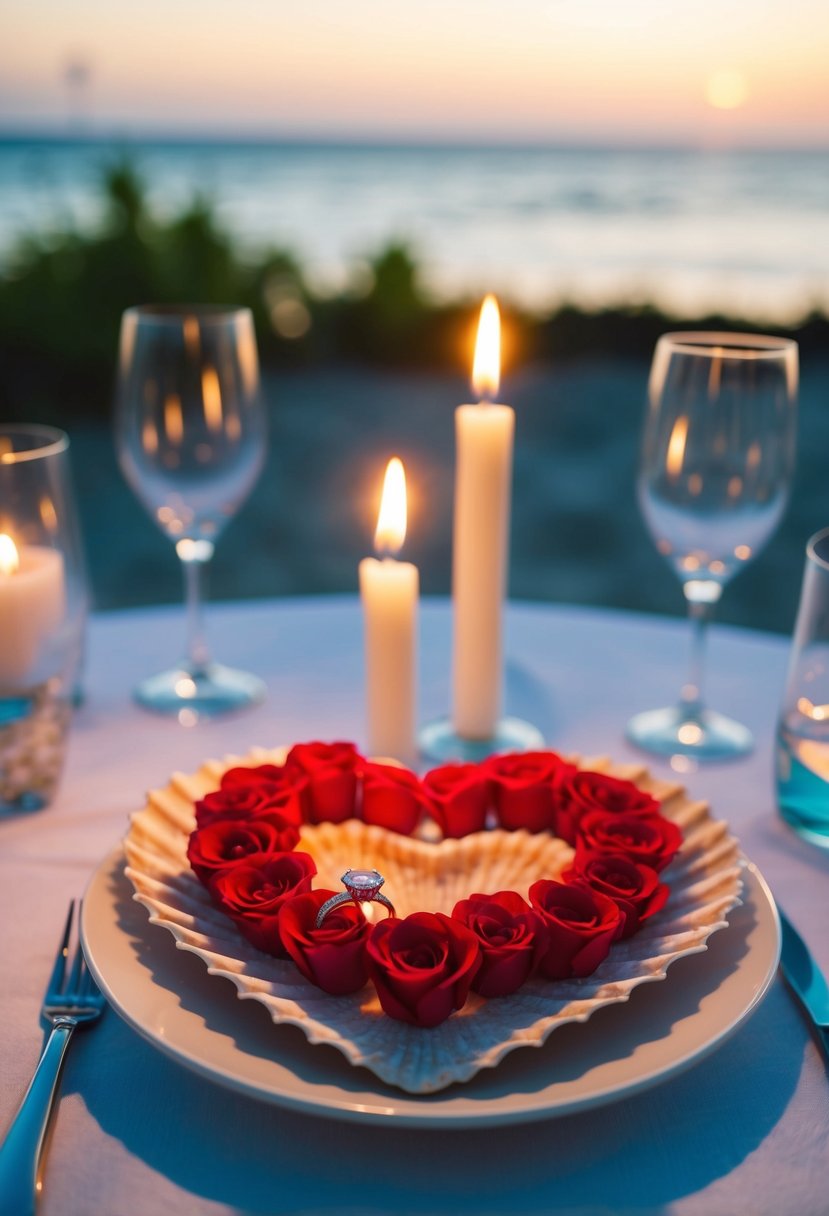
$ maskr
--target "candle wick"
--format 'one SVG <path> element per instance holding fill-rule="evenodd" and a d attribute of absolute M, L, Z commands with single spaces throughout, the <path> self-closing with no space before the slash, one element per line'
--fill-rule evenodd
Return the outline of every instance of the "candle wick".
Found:
<path fill-rule="evenodd" d="M 395 549 L 388 545 L 379 545 L 376 549 L 376 556 L 382 561 L 390 561 L 395 559 L 399 550 Z"/>

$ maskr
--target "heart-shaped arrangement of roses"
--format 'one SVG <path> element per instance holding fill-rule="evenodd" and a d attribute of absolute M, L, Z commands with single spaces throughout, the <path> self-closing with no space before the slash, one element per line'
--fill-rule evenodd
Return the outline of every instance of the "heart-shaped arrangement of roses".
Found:
<path fill-rule="evenodd" d="M 410 1092 L 431 1092 L 494 1064 L 521 1043 L 540 1042 L 558 1025 L 587 1018 L 599 1006 L 626 998 L 634 985 L 663 975 L 673 959 L 700 949 L 739 897 L 737 844 L 701 803 L 691 803 L 678 786 L 654 781 L 644 770 L 614 770 L 600 761 L 584 768 L 551 752 L 494 757 L 480 765 L 448 765 L 420 777 L 396 765 L 365 760 L 352 744 L 308 743 L 277 753 L 253 753 L 242 762 L 209 763 L 191 778 L 178 776 L 135 817 L 125 846 L 137 897 L 180 942 L 269 1008 L 275 1020 L 299 1024 L 311 1041 L 332 1043 L 351 1060 Z M 390 919 L 367 919 L 358 905 L 344 902 L 316 928 L 317 913 L 348 868 L 379 869 L 398 914 Z"/>

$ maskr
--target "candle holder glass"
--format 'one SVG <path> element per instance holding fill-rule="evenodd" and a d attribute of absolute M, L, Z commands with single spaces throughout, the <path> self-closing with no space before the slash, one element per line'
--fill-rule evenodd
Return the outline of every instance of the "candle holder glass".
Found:
<path fill-rule="evenodd" d="M 428 724 L 421 729 L 418 736 L 419 749 L 424 758 L 431 761 L 445 762 L 456 761 L 477 763 L 494 754 L 540 750 L 545 747 L 545 741 L 539 729 L 530 723 L 515 717 L 504 717 L 497 722 L 494 733 L 489 738 L 467 738 L 458 734 L 450 718 L 443 718 Z"/>
<path fill-rule="evenodd" d="M 806 552 L 806 563 L 787 679 L 778 724 L 775 762 L 778 805 L 783 818 L 800 836 L 829 850 L 829 527 L 810 538 Z"/>
<path fill-rule="evenodd" d="M 88 600 L 83 556 L 69 469 L 69 440 L 64 432 L 50 427 L 30 425 L 0 425 L 0 814 L 37 810 L 51 802 L 61 773 L 72 706 L 77 700 Z"/>

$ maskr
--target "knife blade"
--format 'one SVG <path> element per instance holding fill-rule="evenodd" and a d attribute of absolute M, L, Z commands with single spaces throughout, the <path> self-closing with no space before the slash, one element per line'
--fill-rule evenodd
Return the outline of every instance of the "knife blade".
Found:
<path fill-rule="evenodd" d="M 828 1060 L 829 1056 L 829 986 L 814 960 L 805 942 L 784 913 L 778 908 L 782 931 L 781 971 L 811 1021 Z"/>

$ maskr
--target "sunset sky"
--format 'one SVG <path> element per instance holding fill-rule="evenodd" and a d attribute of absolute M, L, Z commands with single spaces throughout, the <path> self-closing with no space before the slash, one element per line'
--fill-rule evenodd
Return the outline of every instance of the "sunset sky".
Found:
<path fill-rule="evenodd" d="M 63 130 L 74 115 L 99 132 L 225 132 L 234 134 L 549 141 L 688 142 L 698 144 L 827 146 L 829 139 L 829 6 L 826 0 L 562 0 L 349 0 L 142 0 L 140 5 L 113 0 L 0 0 L 0 128 Z"/>

